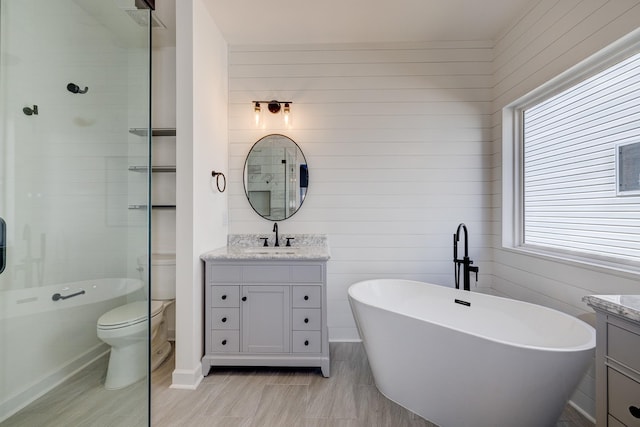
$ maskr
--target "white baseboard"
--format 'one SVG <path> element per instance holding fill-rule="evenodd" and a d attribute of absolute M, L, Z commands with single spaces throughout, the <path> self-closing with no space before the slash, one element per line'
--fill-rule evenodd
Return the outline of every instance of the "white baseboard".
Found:
<path fill-rule="evenodd" d="M 172 374 L 172 383 L 170 388 L 174 389 L 195 390 L 203 380 L 202 367 L 199 363 L 198 366 L 193 369 L 189 370 L 183 369 L 175 369 Z"/>
<path fill-rule="evenodd" d="M 329 337 L 329 341 L 339 342 L 342 341 L 348 342 L 353 341 L 361 339 L 360 338 L 357 328 L 353 327 L 347 328 L 329 327 L 328 330 Z"/>
<path fill-rule="evenodd" d="M 596 421 L 594 417 L 588 413 L 575 403 L 574 402 L 570 400 L 568 403 L 578 412 L 584 417 L 595 425 Z"/>

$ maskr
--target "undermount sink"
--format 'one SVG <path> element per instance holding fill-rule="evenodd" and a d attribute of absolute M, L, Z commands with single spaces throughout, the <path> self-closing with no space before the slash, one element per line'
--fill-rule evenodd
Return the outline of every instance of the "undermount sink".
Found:
<path fill-rule="evenodd" d="M 296 248 L 268 247 L 254 247 L 248 248 L 243 249 L 244 252 L 253 254 L 284 255 L 292 255 L 297 253 Z"/>

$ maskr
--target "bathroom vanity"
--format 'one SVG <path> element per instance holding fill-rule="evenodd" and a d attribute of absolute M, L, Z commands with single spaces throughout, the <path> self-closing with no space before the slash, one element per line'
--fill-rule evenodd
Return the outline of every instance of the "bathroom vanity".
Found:
<path fill-rule="evenodd" d="M 326 237 L 315 235 L 290 235 L 282 238 L 293 237 L 294 246 L 267 247 L 259 246 L 262 236 L 254 235 L 230 235 L 229 246 L 203 254 L 201 258 L 205 263 L 205 325 L 204 330 L 205 354 L 202 360 L 203 375 L 208 375 L 211 366 L 271 366 L 320 367 L 324 377 L 330 376 L 328 335 L 326 317 L 326 262 L 330 258 Z"/>
<path fill-rule="evenodd" d="M 595 295 L 582 298 L 597 312 L 596 383 L 596 417 L 598 426 L 621 427 L 629 427 L 640 426 L 640 295 Z"/>

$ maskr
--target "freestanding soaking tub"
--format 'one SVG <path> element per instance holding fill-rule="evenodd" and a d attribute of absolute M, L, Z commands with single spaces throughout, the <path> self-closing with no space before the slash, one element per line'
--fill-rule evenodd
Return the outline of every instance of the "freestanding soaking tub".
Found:
<path fill-rule="evenodd" d="M 592 359 L 595 346 L 595 330 L 587 324 L 569 315 L 541 306 L 483 294 L 469 292 L 415 281 L 386 279 L 357 282 L 348 289 L 349 299 L 377 387 L 388 398 L 441 427 L 535 427 L 554 426 L 568 400 Z"/>

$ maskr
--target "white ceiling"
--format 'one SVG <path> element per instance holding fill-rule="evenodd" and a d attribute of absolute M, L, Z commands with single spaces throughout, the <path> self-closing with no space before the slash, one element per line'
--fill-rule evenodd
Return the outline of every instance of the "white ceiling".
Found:
<path fill-rule="evenodd" d="M 312 0 L 203 0 L 228 43 L 232 45 L 245 44 L 317 43 L 405 42 L 452 40 L 494 40 L 525 11 L 532 0 Z"/>

